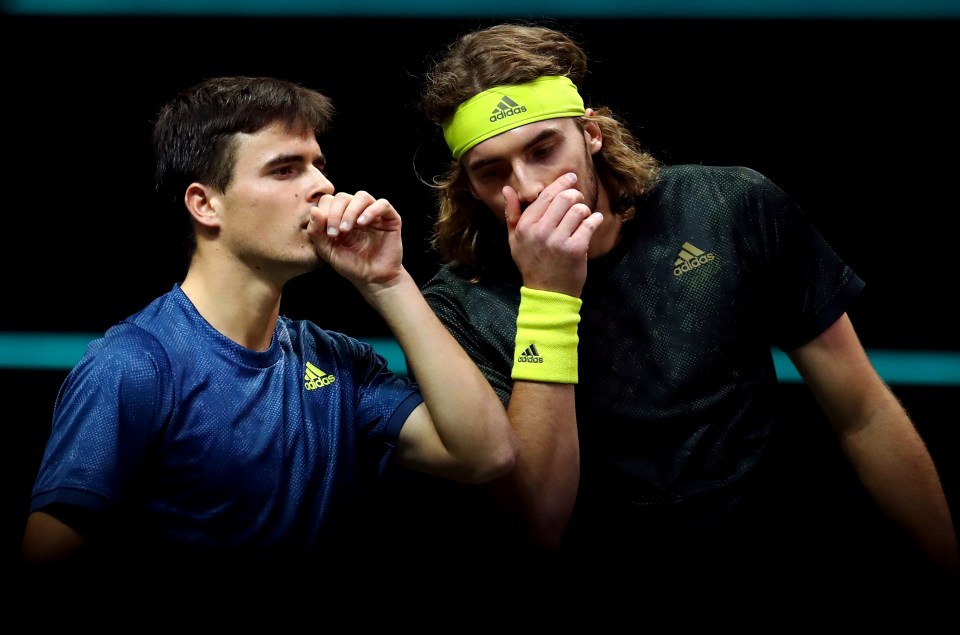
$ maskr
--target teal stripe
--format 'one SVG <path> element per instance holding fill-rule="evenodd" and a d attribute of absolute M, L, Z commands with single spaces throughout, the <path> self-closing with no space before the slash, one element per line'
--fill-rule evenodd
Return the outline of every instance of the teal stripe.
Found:
<path fill-rule="evenodd" d="M 941 351 L 910 351 L 869 349 L 867 353 L 880 376 L 889 384 L 935 386 L 960 386 L 960 353 Z M 788 383 L 796 383 L 802 380 L 797 370 L 788 357 L 781 351 L 775 349 L 773 353 L 777 374 L 781 381 Z"/>
<path fill-rule="evenodd" d="M 532 17 L 536 16 L 593 18 L 612 17 L 678 18 L 857 19 L 931 19 L 960 17 L 960 4 L 955 0 L 599 0 L 461 0 L 454 2 L 447 0 L 286 0 L 282 2 L 265 2 L 256 0 L 0 0 L 4 13 L 29 15 L 78 15 L 259 16 L 388 17 Z"/>
<path fill-rule="evenodd" d="M 68 369 L 77 363 L 82 356 L 88 343 L 100 335 L 96 333 L 28 333 L 7 332 L 0 334 L 0 368 L 17 369 L 50 370 Z"/>
<path fill-rule="evenodd" d="M 97 333 L 44 333 L 6 332 L 0 334 L 0 369 L 51 370 L 69 370 L 81 359 L 89 342 L 101 335 Z M 406 360 L 398 343 L 393 338 L 357 338 L 372 345 L 377 352 L 386 358 L 390 369 L 401 374 L 407 374 Z"/>
<path fill-rule="evenodd" d="M 96 333 L 46 333 L 0 332 L 0 369 L 49 370 L 67 370 L 73 367 L 82 356 L 88 343 L 100 335 Z M 866 351 L 881 377 L 890 384 L 934 386 L 960 386 L 960 353 L 944 351 L 871 350 Z M 405 357 L 398 343 L 392 338 L 360 337 L 386 359 L 391 370 L 400 374 L 407 374 L 407 367 Z M 778 376 L 784 383 L 797 383 L 801 381 L 799 374 L 787 356 L 777 349 L 773 349 L 773 357 Z"/>

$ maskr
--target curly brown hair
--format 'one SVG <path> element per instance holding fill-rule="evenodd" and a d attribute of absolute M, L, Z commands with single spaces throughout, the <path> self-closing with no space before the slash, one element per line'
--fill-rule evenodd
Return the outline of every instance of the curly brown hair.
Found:
<path fill-rule="evenodd" d="M 428 119 L 439 126 L 454 114 L 460 103 L 493 86 L 525 83 L 543 76 L 567 76 L 580 89 L 586 77 L 589 62 L 585 51 L 571 36 L 553 28 L 527 23 L 505 23 L 473 31 L 455 39 L 426 75 L 419 108 Z M 502 230 L 482 203 L 474 199 L 468 187 L 467 176 L 459 161 L 452 161 L 444 173 L 434 178 L 428 185 L 434 189 L 438 199 L 439 213 L 434 225 L 431 241 L 443 261 L 456 263 L 480 273 L 484 268 L 485 257 L 502 251 Z M 627 126 L 606 107 L 594 107 L 595 114 L 579 118 L 580 127 L 594 121 L 600 128 L 604 141 L 601 151 L 593 157 L 599 180 L 607 190 L 611 204 L 611 212 L 628 219 L 632 216 L 635 197 L 647 191 L 655 182 L 660 164 L 653 155 L 643 150 Z"/>

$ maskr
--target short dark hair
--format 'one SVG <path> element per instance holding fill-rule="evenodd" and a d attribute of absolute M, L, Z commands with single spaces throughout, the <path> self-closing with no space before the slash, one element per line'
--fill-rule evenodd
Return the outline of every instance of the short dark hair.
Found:
<path fill-rule="evenodd" d="M 182 210 L 184 192 L 192 181 L 208 184 L 219 191 L 225 191 L 231 181 L 235 164 L 236 135 L 242 133 L 252 134 L 276 122 L 284 122 L 292 129 L 313 130 L 317 138 L 326 133 L 334 112 L 331 100 L 321 93 L 290 81 L 269 77 L 228 76 L 208 79 L 176 93 L 159 111 L 154 124 L 152 140 L 155 154 L 155 184 L 162 205 Z M 189 234 L 188 251 L 192 253 L 194 246 L 192 230 Z"/>

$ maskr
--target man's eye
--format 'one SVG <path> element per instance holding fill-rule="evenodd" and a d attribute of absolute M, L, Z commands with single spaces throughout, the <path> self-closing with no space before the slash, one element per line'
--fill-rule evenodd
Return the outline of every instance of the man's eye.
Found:
<path fill-rule="evenodd" d="M 502 178 L 504 172 L 505 171 L 501 169 L 492 168 L 488 169 L 482 170 L 477 174 L 477 178 L 481 181 L 487 182 Z"/>
<path fill-rule="evenodd" d="M 555 146 L 553 145 L 549 145 L 545 146 L 541 146 L 534 149 L 532 153 L 533 157 L 541 160 L 547 158 L 553 153 Z"/>

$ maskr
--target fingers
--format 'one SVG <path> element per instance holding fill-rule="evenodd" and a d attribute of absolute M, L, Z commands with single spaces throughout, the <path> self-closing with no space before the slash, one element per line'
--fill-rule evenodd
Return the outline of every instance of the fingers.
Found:
<path fill-rule="evenodd" d="M 596 212 L 597 218 L 585 223 L 595 213 L 584 202 L 583 193 L 573 187 L 577 180 L 576 174 L 568 173 L 559 177 L 542 191 L 536 200 L 520 213 L 519 208 L 520 204 L 516 192 L 508 186 L 503 189 L 508 229 L 514 234 L 521 234 L 525 235 L 524 241 L 535 241 L 546 246 L 551 244 L 563 249 L 586 249 L 590 238 L 602 220 L 602 214 Z"/>
<path fill-rule="evenodd" d="M 558 223 L 570 206 L 583 200 L 582 193 L 574 188 L 578 178 L 573 172 L 562 175 L 541 191 L 536 200 L 529 205 L 523 212 L 523 218 L 524 222 L 538 223 L 544 216 L 551 216 L 548 220 L 552 225 Z"/>
<path fill-rule="evenodd" d="M 314 214 L 314 220 L 328 236 L 335 237 L 342 233 L 351 231 L 355 226 L 365 226 L 373 224 L 385 217 L 399 217 L 396 211 L 387 199 L 376 199 L 366 191 L 361 190 L 353 194 L 342 192 L 332 195 L 323 195 L 316 205 L 317 210 Z"/>
<path fill-rule="evenodd" d="M 519 195 L 510 185 L 503 187 L 502 192 L 504 199 L 505 216 L 507 227 L 511 230 L 515 228 L 520 218 L 522 211 L 520 206 Z"/>
<path fill-rule="evenodd" d="M 593 233 L 599 228 L 604 219 L 602 213 L 596 212 L 590 213 L 587 209 L 587 216 L 582 221 L 578 223 L 575 229 L 571 234 L 570 239 L 571 243 L 584 245 L 584 250 L 588 246 Z"/>
<path fill-rule="evenodd" d="M 543 190 L 538 196 L 522 213 L 516 224 L 523 231 L 529 231 L 542 236 L 561 234 L 569 237 L 584 219 L 590 215 L 591 211 L 583 202 L 583 193 L 573 187 L 577 180 L 576 175 L 569 173 L 561 176 Z"/>

